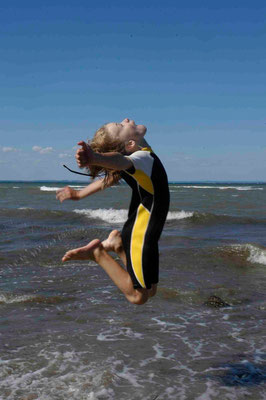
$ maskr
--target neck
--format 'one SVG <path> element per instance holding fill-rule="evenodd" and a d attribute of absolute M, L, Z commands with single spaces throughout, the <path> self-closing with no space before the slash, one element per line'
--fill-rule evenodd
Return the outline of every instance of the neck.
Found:
<path fill-rule="evenodd" d="M 142 148 L 146 147 L 150 147 L 150 146 L 147 141 L 143 138 L 142 138 L 140 142 L 139 141 L 138 146 Z"/>

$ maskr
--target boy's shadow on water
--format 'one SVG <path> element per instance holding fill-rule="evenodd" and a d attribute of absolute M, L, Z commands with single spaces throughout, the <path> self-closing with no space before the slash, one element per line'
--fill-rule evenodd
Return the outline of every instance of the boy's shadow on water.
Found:
<path fill-rule="evenodd" d="M 228 386 L 253 386 L 261 384 L 266 382 L 266 363 L 258 364 L 253 363 L 246 361 L 242 363 L 230 364 L 225 364 L 220 367 L 226 369 L 225 374 L 219 375 L 214 376 L 214 378 L 218 379 Z"/>

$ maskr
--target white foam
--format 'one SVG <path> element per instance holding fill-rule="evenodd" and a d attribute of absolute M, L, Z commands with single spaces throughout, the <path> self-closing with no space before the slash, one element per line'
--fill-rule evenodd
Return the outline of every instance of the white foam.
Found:
<path fill-rule="evenodd" d="M 53 187 L 45 186 L 41 186 L 40 189 L 42 191 L 56 191 L 60 189 L 63 189 L 63 187 Z M 69 187 L 74 188 L 77 190 L 80 190 L 86 187 L 88 185 L 69 185 Z"/>
<path fill-rule="evenodd" d="M 93 361 L 89 362 L 83 362 L 83 358 L 88 356 L 85 352 L 77 353 L 73 351 L 45 351 L 40 351 L 37 358 L 41 360 L 40 364 L 36 359 L 31 363 L 20 358 L 9 360 L 4 360 L 1 364 L 2 373 L 1 376 L 1 388 L 8 389 L 9 395 L 8 399 L 13 400 L 20 398 L 36 398 L 43 400 L 58 398 L 76 400 L 85 399 L 95 400 L 102 399 L 111 400 L 115 398 L 114 390 L 110 387 L 106 387 L 105 379 L 115 379 L 111 371 L 111 366 L 106 367 Z M 34 397 L 30 396 L 34 393 Z"/>
<path fill-rule="evenodd" d="M 127 327 L 123 327 L 119 329 L 112 328 L 114 329 L 109 329 L 105 331 L 101 332 L 97 335 L 97 340 L 102 341 L 114 341 L 132 339 L 143 339 L 143 335 L 140 333 L 133 331 L 131 328 Z"/>
<path fill-rule="evenodd" d="M 155 321 L 158 325 L 164 328 L 179 328 L 180 324 L 178 320 L 176 323 L 175 323 L 167 321 L 163 321 L 157 317 L 152 317 L 151 320 Z M 179 317 L 180 319 L 180 316 Z"/>
<path fill-rule="evenodd" d="M 169 212 L 167 218 L 167 220 L 179 220 L 189 218 L 193 216 L 194 214 L 194 212 L 183 211 L 183 210 L 181 211 Z"/>
<path fill-rule="evenodd" d="M 249 250 L 250 254 L 247 260 L 253 263 L 257 263 L 261 264 L 266 265 L 266 249 L 264 250 L 255 246 L 251 245 L 247 245 L 247 247 Z"/>
<path fill-rule="evenodd" d="M 151 347 L 154 349 L 155 353 L 155 359 L 159 359 L 164 358 L 163 355 L 163 350 L 162 346 L 158 345 L 160 344 L 158 343 L 155 345 Z"/>
<path fill-rule="evenodd" d="M 210 381 L 207 381 L 206 384 L 206 388 L 205 392 L 201 395 L 197 397 L 196 396 L 196 400 L 211 400 L 217 398 L 219 394 L 215 387 L 214 383 Z"/>
<path fill-rule="evenodd" d="M 75 209 L 74 212 L 80 214 L 82 214 L 90 218 L 93 218 L 100 219 L 108 223 L 124 223 L 127 219 L 128 214 L 128 210 L 124 209 L 116 210 L 118 209 L 109 208 L 111 209 Z M 167 218 L 167 220 L 179 220 L 189 218 L 193 216 L 195 212 L 179 211 L 175 211 L 173 212 L 169 212 Z"/>
<path fill-rule="evenodd" d="M 2 303 L 6 304 L 19 303 L 24 302 L 29 300 L 34 299 L 34 296 L 28 295 L 13 295 L 8 293 L 2 292 L 0 294 L 0 304 Z"/>
<path fill-rule="evenodd" d="M 241 191 L 260 190 L 263 190 L 263 188 L 259 188 L 250 186 L 242 186 L 236 187 L 232 186 L 228 186 L 226 187 L 218 187 L 218 189 L 222 190 L 231 189 Z"/>
<path fill-rule="evenodd" d="M 56 191 L 61 188 L 57 187 L 53 187 L 41 186 L 40 189 L 42 191 Z"/>
<path fill-rule="evenodd" d="M 119 377 L 125 379 L 123 380 L 127 380 L 129 384 L 131 384 L 134 388 L 138 387 L 142 387 L 144 385 L 139 384 L 138 381 L 138 377 L 136 374 L 134 369 L 130 367 L 129 367 L 119 360 L 115 360 L 114 362 L 113 360 L 113 364 L 116 369 L 116 370 L 115 374 Z M 122 368 L 122 372 L 121 370 Z"/>

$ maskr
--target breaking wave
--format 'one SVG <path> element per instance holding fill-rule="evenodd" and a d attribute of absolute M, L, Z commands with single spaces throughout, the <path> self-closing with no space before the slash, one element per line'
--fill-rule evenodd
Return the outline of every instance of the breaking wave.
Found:
<path fill-rule="evenodd" d="M 262 187 L 246 186 L 219 186 L 211 185 L 213 186 L 199 185 L 171 185 L 170 187 L 178 188 L 197 189 L 209 189 L 228 190 L 249 191 L 254 190 L 263 190 L 263 188 Z"/>
<path fill-rule="evenodd" d="M 258 264 L 266 265 L 266 249 L 252 244 L 246 244 L 242 245 L 233 245 L 232 248 L 241 253 L 247 253 L 247 261 Z"/>
<path fill-rule="evenodd" d="M 128 214 L 128 210 L 126 209 L 120 209 L 120 210 L 109 208 L 111 209 L 94 209 L 96 210 L 90 209 L 75 209 L 74 212 L 80 214 L 86 215 L 88 217 L 102 220 L 109 223 L 124 223 L 127 219 Z M 167 220 L 179 220 L 189 218 L 193 216 L 195 212 L 179 211 L 172 211 L 174 212 L 169 212 L 168 215 Z"/>
<path fill-rule="evenodd" d="M 253 244 L 248 243 L 244 244 L 233 244 L 229 246 L 221 247 L 223 248 L 218 249 L 218 254 L 237 265 L 244 265 L 247 263 L 265 265 L 266 267 L 266 248 Z"/>
<path fill-rule="evenodd" d="M 194 212 L 183 211 L 183 210 L 181 211 L 175 211 L 171 212 L 171 211 L 168 213 L 167 220 L 179 220 L 193 217 L 194 213 Z"/>
<path fill-rule="evenodd" d="M 106 222 L 111 223 L 123 223 L 126 221 L 128 214 L 128 210 L 124 209 L 116 210 L 118 209 L 109 208 L 111 209 L 75 209 L 74 212 L 78 214 L 82 214 L 88 217 L 95 219 L 100 219 Z"/>
<path fill-rule="evenodd" d="M 226 215 L 220 215 L 209 213 L 200 213 L 196 211 L 187 211 L 182 210 L 178 211 L 169 211 L 167 218 L 167 221 L 171 221 L 171 222 L 183 220 L 189 221 L 191 223 L 207 225 L 212 224 L 266 224 L 266 219 L 259 219 Z M 127 220 L 128 210 L 124 209 L 115 209 L 111 208 L 107 209 L 99 208 L 101 209 L 75 209 L 74 212 L 78 214 L 82 214 L 89 218 L 98 219 L 108 223 L 123 223 Z"/>

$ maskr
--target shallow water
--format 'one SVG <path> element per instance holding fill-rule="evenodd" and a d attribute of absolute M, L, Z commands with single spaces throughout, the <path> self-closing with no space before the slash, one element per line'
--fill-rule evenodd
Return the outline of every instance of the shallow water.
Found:
<path fill-rule="evenodd" d="M 86 243 L 94 237 L 105 238 L 112 228 L 121 229 L 131 193 L 126 186 L 119 186 L 79 202 L 58 203 L 55 199 L 55 188 L 62 187 L 63 183 L 33 182 L 0 183 L 0 222 L 1 228 L 0 279 L 0 398 L 11 400 L 38 399 L 114 399 L 147 400 L 178 399 L 182 400 L 235 399 L 266 399 L 266 365 L 265 326 L 266 304 L 265 288 L 266 248 L 266 186 L 262 184 L 171 184 L 171 208 L 160 245 L 161 256 L 159 289 L 157 295 L 145 305 L 140 307 L 128 304 L 103 271 L 92 262 L 72 262 L 63 265 L 60 260 L 66 250 Z M 224 308 L 209 301 L 210 296 L 217 296 L 227 304 Z M 79 182 L 72 182 L 76 186 L 84 186 Z"/>

